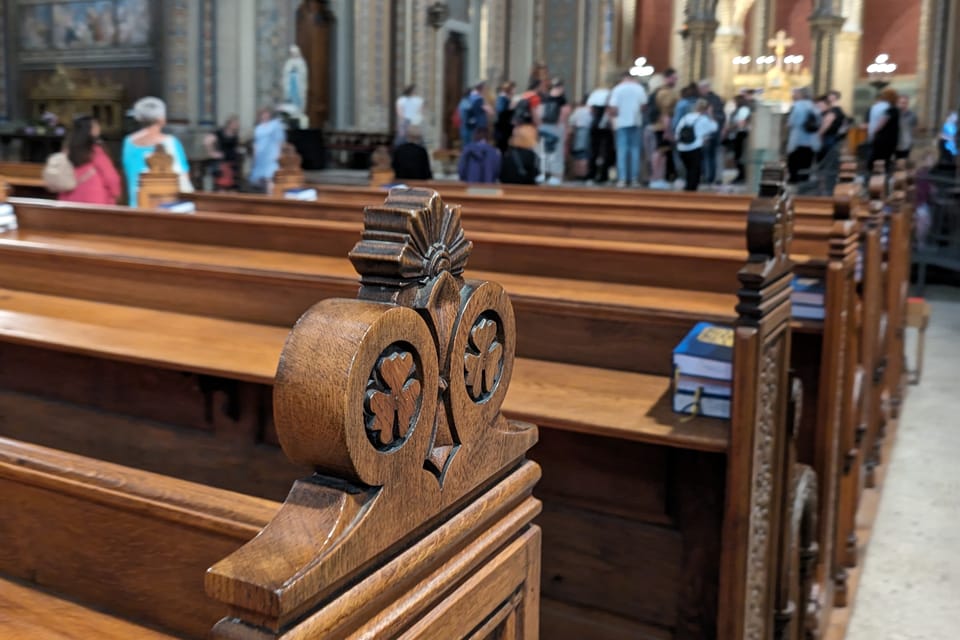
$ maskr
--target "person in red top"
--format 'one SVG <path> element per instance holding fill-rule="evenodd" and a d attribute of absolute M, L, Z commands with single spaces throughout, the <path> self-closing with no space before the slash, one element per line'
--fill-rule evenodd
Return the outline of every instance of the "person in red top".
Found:
<path fill-rule="evenodd" d="M 100 123 L 89 115 L 76 118 L 73 129 L 68 137 L 66 153 L 74 168 L 77 186 L 71 191 L 60 193 L 57 199 L 71 202 L 115 205 L 121 195 L 121 180 L 112 162 L 100 144 Z"/>

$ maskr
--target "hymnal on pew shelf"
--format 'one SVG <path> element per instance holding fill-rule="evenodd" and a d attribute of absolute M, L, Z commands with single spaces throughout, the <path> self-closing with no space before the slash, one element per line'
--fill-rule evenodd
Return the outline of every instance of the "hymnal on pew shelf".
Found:
<path fill-rule="evenodd" d="M 818 278 L 796 277 L 793 280 L 793 290 L 791 294 L 791 302 L 795 304 L 800 304 L 814 306 L 823 306 L 825 302 L 825 286 L 823 280 Z"/>
<path fill-rule="evenodd" d="M 195 203 L 191 201 L 180 201 L 176 202 L 161 203 L 158 208 L 173 213 L 196 213 L 196 208 Z"/>
<path fill-rule="evenodd" d="M 733 329 L 701 321 L 695 326 L 673 352 L 674 376 L 672 405 L 674 412 L 725 419 L 730 417 L 732 388 Z"/>
<path fill-rule="evenodd" d="M 316 201 L 318 196 L 317 190 L 313 188 L 299 188 L 295 189 L 287 189 L 284 193 L 284 198 L 287 199 L 302 201 Z"/>
<path fill-rule="evenodd" d="M 701 321 L 694 327 L 673 351 L 673 366 L 683 375 L 728 381 L 732 379 L 733 335 L 733 329 Z"/>

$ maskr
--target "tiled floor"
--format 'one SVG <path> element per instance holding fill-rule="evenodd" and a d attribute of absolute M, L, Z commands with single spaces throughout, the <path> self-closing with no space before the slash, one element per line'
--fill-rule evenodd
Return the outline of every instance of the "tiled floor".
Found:
<path fill-rule="evenodd" d="M 933 303 L 933 315 L 926 341 L 926 360 L 921 385 L 911 387 L 897 433 L 897 441 L 884 483 L 879 510 L 852 613 L 847 640 L 960 640 L 960 289 L 930 287 L 926 297 Z M 908 360 L 913 361 L 913 341 L 907 343 Z"/>

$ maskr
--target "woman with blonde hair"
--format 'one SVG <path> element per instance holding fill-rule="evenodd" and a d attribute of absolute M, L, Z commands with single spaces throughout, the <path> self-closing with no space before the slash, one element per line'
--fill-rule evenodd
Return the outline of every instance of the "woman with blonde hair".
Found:
<path fill-rule="evenodd" d="M 166 122 L 166 105 L 161 99 L 154 97 L 145 97 L 136 102 L 133 108 L 133 116 L 141 126 L 139 130 L 127 136 L 123 141 L 122 162 L 127 185 L 129 207 L 137 207 L 140 174 L 147 170 L 147 158 L 153 154 L 158 145 L 163 145 L 166 151 L 173 159 L 173 171 L 178 175 L 180 192 L 193 192 L 193 187 L 189 175 L 189 166 L 183 146 L 176 137 L 162 132 Z"/>

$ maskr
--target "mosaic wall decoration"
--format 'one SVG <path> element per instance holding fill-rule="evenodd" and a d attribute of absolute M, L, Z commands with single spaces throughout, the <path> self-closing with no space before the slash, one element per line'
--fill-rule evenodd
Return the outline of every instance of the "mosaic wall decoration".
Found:
<path fill-rule="evenodd" d="M 7 50 L 6 31 L 5 27 L 6 23 L 6 6 L 4 0 L 0 0 L 0 121 L 6 120 L 9 116 L 9 110 L 7 84 L 7 61 L 6 54 Z"/>
<path fill-rule="evenodd" d="M 276 104 L 282 98 L 281 71 L 284 63 L 289 56 L 289 46 L 295 43 L 295 12 L 300 0 L 258 0 L 257 7 L 256 41 L 257 45 L 256 58 L 257 62 L 256 77 L 258 107 Z"/>
<path fill-rule="evenodd" d="M 17 31 L 21 63 L 95 62 L 103 60 L 116 61 L 121 60 L 142 61 L 150 59 L 151 15 L 149 0 L 81 0 L 52 2 L 48 0 L 20 0 L 17 7 Z"/>
<path fill-rule="evenodd" d="M 216 67 L 217 63 L 216 54 L 217 31 L 216 26 L 216 0 L 201 0 L 199 20 L 199 36 L 198 40 L 199 54 L 198 92 L 198 116 L 199 124 L 215 124 L 217 119 L 217 84 Z"/>
<path fill-rule="evenodd" d="M 188 121 L 190 117 L 189 108 L 189 23 L 190 17 L 189 0 L 173 0 L 167 3 L 167 22 L 164 47 L 166 52 L 165 85 L 165 100 L 167 104 L 167 118 L 172 121 Z"/>

